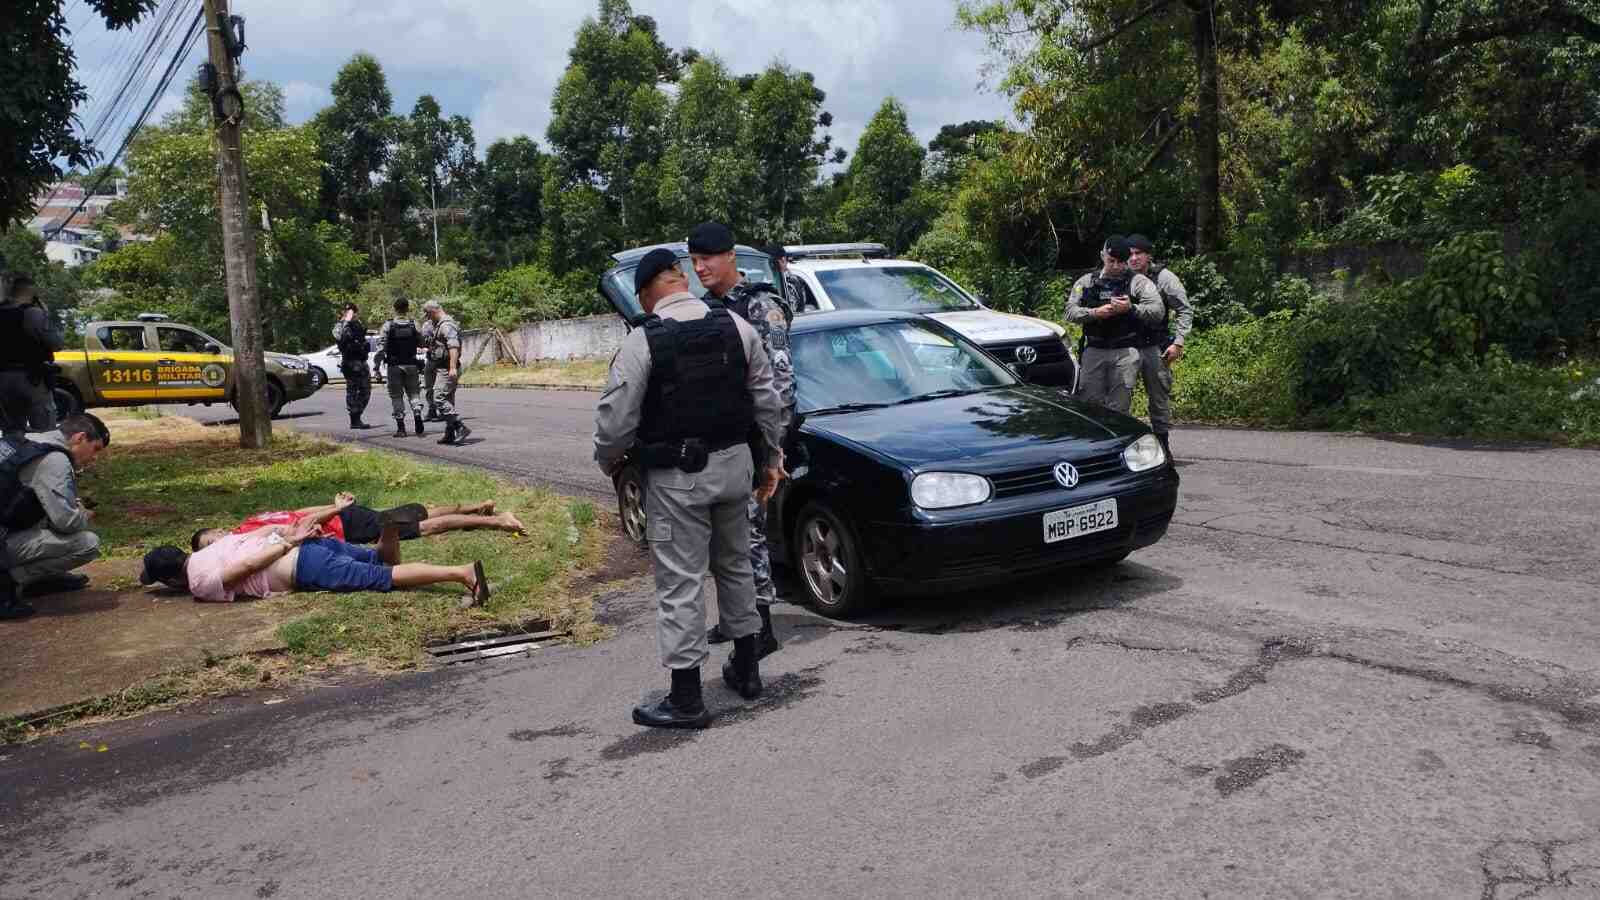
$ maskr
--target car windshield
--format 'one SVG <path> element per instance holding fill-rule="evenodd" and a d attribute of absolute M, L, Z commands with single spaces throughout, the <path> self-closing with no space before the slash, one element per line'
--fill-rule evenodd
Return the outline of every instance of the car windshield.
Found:
<path fill-rule="evenodd" d="M 1017 380 L 1009 371 L 948 330 L 926 320 L 911 320 L 833 329 L 794 335 L 791 342 L 799 411 L 805 414 L 911 402 L 1017 384 Z"/>
<path fill-rule="evenodd" d="M 836 309 L 873 309 L 925 313 L 977 308 L 977 304 L 956 285 L 934 270 L 918 266 L 882 266 L 869 264 L 856 267 L 816 271 L 816 276 Z"/>
<path fill-rule="evenodd" d="M 760 254 L 737 253 L 735 263 L 747 283 L 775 283 L 770 257 Z M 610 276 L 613 293 L 625 303 L 631 313 L 642 315 L 634 288 L 636 263 L 616 270 Z M 697 297 L 703 298 L 706 292 L 695 273 L 688 257 L 680 257 L 679 263 L 689 282 L 689 290 Z"/>

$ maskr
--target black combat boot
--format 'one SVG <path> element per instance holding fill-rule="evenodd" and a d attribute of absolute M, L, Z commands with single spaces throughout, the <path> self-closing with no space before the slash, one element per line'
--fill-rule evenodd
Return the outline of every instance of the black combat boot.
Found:
<path fill-rule="evenodd" d="M 457 445 L 463 444 L 472 431 L 461 421 L 459 416 L 453 415 L 447 418 L 447 436 L 451 439 L 440 443 L 453 443 Z"/>
<path fill-rule="evenodd" d="M 1168 461 L 1175 464 L 1175 460 L 1172 455 L 1169 443 L 1169 432 L 1157 432 L 1155 435 L 1158 441 L 1162 446 Z"/>
<path fill-rule="evenodd" d="M 671 691 L 658 702 L 638 705 L 632 711 L 633 721 L 639 725 L 666 728 L 704 728 L 710 723 L 711 715 L 704 705 L 702 697 L 701 673 L 699 667 L 671 670 Z"/>
<path fill-rule="evenodd" d="M 769 604 L 758 604 L 757 609 L 762 621 L 761 631 L 757 634 L 757 660 L 762 659 L 781 649 L 782 645 L 776 637 L 772 624 Z"/>
<path fill-rule="evenodd" d="M 17 586 L 10 576 L 9 572 L 0 569 L 0 620 L 11 620 L 24 618 L 33 615 L 35 611 L 34 607 L 20 600 Z"/>
<path fill-rule="evenodd" d="M 716 644 L 725 643 L 732 640 L 731 636 L 721 628 L 720 622 L 708 628 L 707 635 L 708 644 Z"/>
<path fill-rule="evenodd" d="M 416 435 L 420 437 L 424 435 L 424 421 L 420 412 L 412 414 L 416 431 Z"/>
<path fill-rule="evenodd" d="M 403 437 L 407 435 L 405 417 L 396 417 L 396 430 L 393 436 L 396 437 Z"/>
<path fill-rule="evenodd" d="M 360 413 L 350 413 L 350 428 L 358 430 L 364 430 L 373 427 L 363 421 Z"/>
<path fill-rule="evenodd" d="M 759 672 L 757 649 L 757 635 L 753 634 L 733 639 L 733 653 L 723 667 L 722 672 L 725 683 L 747 700 L 754 700 L 761 695 L 763 687 Z"/>
<path fill-rule="evenodd" d="M 444 436 L 436 443 L 444 445 L 454 444 L 456 441 L 457 430 L 456 425 L 453 421 L 446 419 L 446 428 Z"/>

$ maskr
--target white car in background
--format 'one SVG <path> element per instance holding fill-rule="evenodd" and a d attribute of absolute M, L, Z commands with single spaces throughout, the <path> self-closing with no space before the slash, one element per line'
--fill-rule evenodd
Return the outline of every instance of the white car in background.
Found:
<path fill-rule="evenodd" d="M 803 289 L 797 314 L 814 310 L 878 309 L 922 313 L 938 320 L 1005 362 L 1026 381 L 1070 391 L 1075 387 L 1078 363 L 1064 339 L 1064 327 L 1042 319 L 993 310 L 936 269 L 919 262 L 889 258 L 888 249 L 879 243 L 851 243 L 787 246 L 791 274 L 797 275 Z"/>
<path fill-rule="evenodd" d="M 312 368 L 312 374 L 323 383 L 341 383 L 346 379 L 340 367 L 342 356 L 336 344 L 314 353 L 301 356 Z M 377 332 L 369 331 L 366 337 L 369 360 L 369 369 L 375 383 L 384 383 L 384 370 L 377 353 Z M 417 358 L 417 364 L 420 370 L 424 362 L 423 353 L 419 350 Z"/>

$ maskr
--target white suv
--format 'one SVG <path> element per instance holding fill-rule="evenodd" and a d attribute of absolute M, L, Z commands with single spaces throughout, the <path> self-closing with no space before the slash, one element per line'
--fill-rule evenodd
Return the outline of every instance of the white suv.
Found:
<path fill-rule="evenodd" d="M 1071 391 L 1075 385 L 1078 364 L 1063 338 L 1064 328 L 1046 320 L 992 310 L 936 269 L 915 261 L 890 259 L 882 244 L 857 243 L 787 246 L 791 274 L 797 276 L 802 289 L 797 314 L 813 310 L 876 309 L 918 312 L 936 319 L 988 350 L 1029 382 Z"/>

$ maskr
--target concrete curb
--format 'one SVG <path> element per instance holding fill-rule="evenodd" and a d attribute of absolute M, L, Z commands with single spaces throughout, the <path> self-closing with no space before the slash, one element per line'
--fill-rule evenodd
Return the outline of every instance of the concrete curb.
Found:
<path fill-rule="evenodd" d="M 468 388 L 486 388 L 524 390 L 542 390 L 575 391 L 599 393 L 604 391 L 603 386 L 538 383 L 494 384 L 468 384 L 464 383 L 457 386 L 461 389 Z"/>

